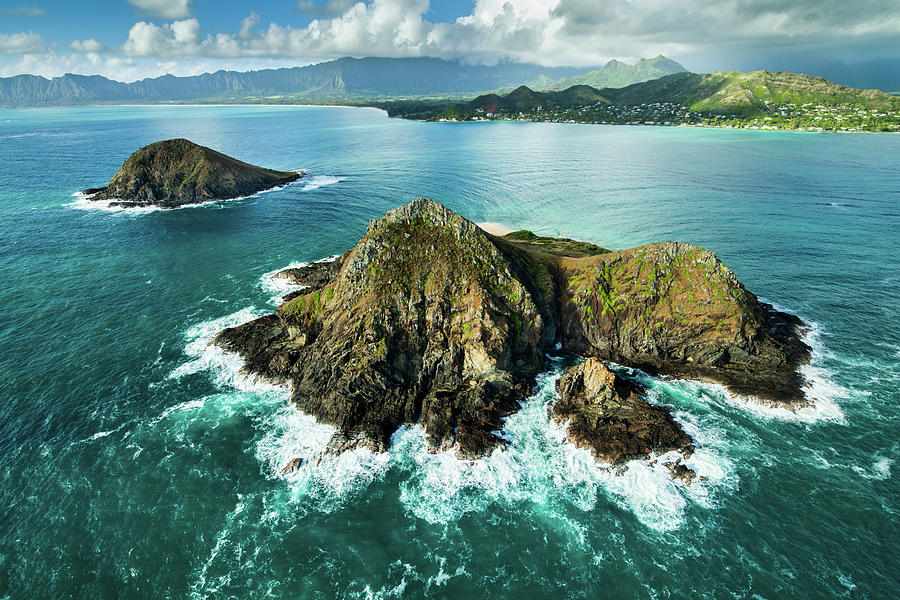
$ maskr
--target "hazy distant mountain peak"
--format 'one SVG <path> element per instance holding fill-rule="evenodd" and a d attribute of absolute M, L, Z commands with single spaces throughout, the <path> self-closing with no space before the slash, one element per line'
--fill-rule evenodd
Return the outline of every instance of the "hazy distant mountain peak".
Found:
<path fill-rule="evenodd" d="M 557 81 L 547 87 L 547 89 L 564 89 L 577 85 L 588 85 L 595 88 L 619 88 L 681 72 L 687 71 L 682 65 L 662 55 L 653 58 L 640 60 L 633 65 L 614 59 L 610 61 L 601 69 Z"/>
<path fill-rule="evenodd" d="M 481 65 L 430 57 L 410 58 L 344 57 L 333 61 L 300 67 L 240 72 L 222 70 L 191 77 L 162 76 L 123 84 L 103 77 L 68 74 L 50 79 L 23 75 L 0 79 L 0 105 L 14 106 L 136 102 L 233 101 L 268 102 L 440 97 L 468 97 L 496 90 L 510 90 L 522 85 L 535 89 L 554 88 L 556 82 L 573 80 L 570 85 L 584 84 L 602 87 L 622 86 L 684 70 L 682 66 L 667 59 L 659 63 L 652 59 L 631 65 L 614 59 L 600 69 L 569 67 L 546 67 L 533 64 L 502 62 L 495 65 Z M 605 73 L 606 81 L 595 81 L 596 73 Z"/>

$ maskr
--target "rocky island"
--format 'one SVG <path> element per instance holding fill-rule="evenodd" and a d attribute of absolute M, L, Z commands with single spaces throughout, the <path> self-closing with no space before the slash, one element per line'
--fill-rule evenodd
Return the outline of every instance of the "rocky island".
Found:
<path fill-rule="evenodd" d="M 108 200 L 111 205 L 124 207 L 153 206 L 170 208 L 210 201 L 231 199 L 249 195 L 289 183 L 301 177 L 302 173 L 271 170 L 243 162 L 185 139 L 171 139 L 150 144 L 133 153 L 105 187 L 84 190 L 90 200 Z"/>
<path fill-rule="evenodd" d="M 591 450 L 598 461 L 613 463 L 677 449 L 689 456 L 694 444 L 665 408 L 648 403 L 641 388 L 610 371 L 602 362 L 607 360 L 657 373 L 720 382 L 736 392 L 784 407 L 804 406 L 803 381 L 797 369 L 809 359 L 809 348 L 800 340 L 802 322 L 759 301 L 712 252 L 687 244 L 664 242 L 613 252 L 589 243 L 538 236 L 526 231 L 495 237 L 441 204 L 422 198 L 372 221 L 358 245 L 333 262 L 317 263 L 281 275 L 308 287 L 284 302 L 274 313 L 219 333 L 212 342 L 244 356 L 246 372 L 267 380 L 290 384 L 295 406 L 338 430 L 328 446 L 334 453 L 362 445 L 383 452 L 399 425 L 418 423 L 424 429 L 431 449 L 452 449 L 462 458 L 480 458 L 504 443 L 498 434 L 504 417 L 519 409 L 550 353 L 582 356 L 588 359 L 569 369 L 558 384 L 560 398 L 550 409 L 551 417 L 566 425 L 569 441 Z M 684 476 L 684 465 L 673 465 L 673 475 Z"/>

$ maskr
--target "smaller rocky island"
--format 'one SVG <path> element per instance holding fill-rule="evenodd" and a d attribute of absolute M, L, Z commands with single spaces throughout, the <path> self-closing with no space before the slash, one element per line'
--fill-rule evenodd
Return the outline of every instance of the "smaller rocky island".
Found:
<path fill-rule="evenodd" d="M 156 206 L 162 208 L 175 208 L 186 205 L 241 197 L 290 183 L 302 177 L 302 173 L 273 170 L 249 164 L 181 138 L 157 142 L 144 147 L 133 153 L 105 187 L 83 190 L 91 201 L 110 201 L 111 206 L 129 207 Z"/>
<path fill-rule="evenodd" d="M 759 301 L 712 252 L 687 244 L 663 242 L 615 252 L 577 240 L 542 237 L 524 230 L 497 237 L 438 203 L 422 198 L 373 221 L 359 244 L 335 260 L 284 270 L 275 276 L 306 287 L 290 295 L 275 313 L 220 332 L 212 342 L 245 358 L 244 371 L 266 380 L 291 385 L 293 405 L 337 430 L 328 447 L 336 453 L 362 446 L 384 452 L 398 426 L 416 424 L 425 430 L 430 450 L 453 450 L 460 458 L 477 459 L 504 445 L 503 418 L 520 409 L 550 353 L 584 357 L 558 381 L 559 400 L 548 407 L 549 417 L 564 425 L 568 441 L 591 452 L 599 462 L 616 465 L 632 459 L 676 451 L 689 458 L 695 444 L 666 408 L 649 403 L 641 387 L 608 369 L 605 360 L 655 373 L 721 383 L 735 392 L 777 406 L 795 408 L 807 405 L 800 368 L 809 358 L 800 320 Z M 680 460 L 665 465 L 688 484 L 693 474 Z M 297 458 L 284 468 L 291 469 L 303 461 Z"/>

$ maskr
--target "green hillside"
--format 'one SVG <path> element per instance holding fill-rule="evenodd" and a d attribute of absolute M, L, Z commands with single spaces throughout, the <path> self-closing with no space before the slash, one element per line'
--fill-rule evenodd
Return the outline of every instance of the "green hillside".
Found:
<path fill-rule="evenodd" d="M 828 106 L 850 106 L 859 108 L 889 110 L 900 110 L 900 98 L 877 90 L 860 90 L 832 83 L 823 78 L 796 73 L 759 71 L 744 73 L 729 71 L 721 71 L 710 74 L 681 73 L 619 89 L 604 89 L 601 93 L 617 105 L 632 105 L 653 102 L 668 102 L 683 105 L 693 111 L 749 117 L 762 115 L 769 112 L 771 105 L 801 105 L 810 103 Z"/>
<path fill-rule="evenodd" d="M 427 107 L 421 102 L 396 102 L 383 106 L 391 116 L 438 121 L 511 119 L 515 120 L 609 124 L 698 125 L 746 128 L 845 131 L 900 131 L 900 97 L 876 90 L 860 90 L 832 83 L 823 78 L 786 72 L 755 71 L 750 73 L 720 72 L 709 74 L 680 73 L 620 88 L 597 89 L 586 85 L 576 85 L 561 91 L 536 91 L 522 85 L 506 95 L 485 94 L 465 103 L 431 102 Z"/>
<path fill-rule="evenodd" d="M 657 104 L 678 105 L 691 112 L 747 118 L 762 116 L 773 111 L 775 107 L 813 105 L 829 107 L 844 107 L 871 110 L 900 110 L 900 97 L 876 90 L 860 90 L 832 83 L 820 77 L 785 72 L 775 73 L 756 71 L 751 73 L 719 72 L 709 74 L 679 73 L 622 88 L 597 89 L 586 85 L 573 86 L 561 91 L 537 92 L 523 85 L 506 95 L 486 94 L 467 102 L 452 105 L 433 103 L 431 118 L 458 118 L 489 113 L 523 113 L 604 105 L 624 107 Z M 409 110 L 415 103 L 396 103 L 391 107 L 393 116 L 408 116 Z M 417 110 L 419 115 L 428 111 Z"/>

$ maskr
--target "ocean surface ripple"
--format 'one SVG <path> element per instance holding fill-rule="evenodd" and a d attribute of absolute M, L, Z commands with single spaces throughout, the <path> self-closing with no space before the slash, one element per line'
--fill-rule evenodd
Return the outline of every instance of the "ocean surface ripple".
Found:
<path fill-rule="evenodd" d="M 392 120 L 377 111 L 285 106 L 165 107 L 0 110 L 0 275 L 0 391 L 0 598 L 297 598 L 645 597 L 882 598 L 900 597 L 900 496 L 896 482 L 900 445 L 900 296 L 898 136 L 502 123 L 438 125 Z M 586 240 L 615 249 L 672 238 L 715 250 L 750 289 L 807 320 L 814 360 L 805 371 L 816 406 L 796 412 L 770 410 L 716 386 L 615 367 L 647 388 L 649 401 L 669 407 L 699 445 L 689 463 L 704 479 L 688 487 L 670 479 L 661 462 L 633 461 L 622 471 L 596 464 L 546 417 L 563 366 L 552 362 L 520 409 L 503 423 L 507 447 L 480 461 L 460 461 L 451 453 L 428 453 L 421 428 L 401 428 L 384 454 L 359 450 L 318 460 L 332 430 L 288 405 L 289 390 L 242 375 L 240 358 L 208 345 L 215 332 L 271 311 L 292 287 L 270 276 L 282 268 L 339 254 L 357 243 L 370 219 L 418 196 L 430 196 L 474 220 Z M 308 172 L 296 185 L 232 201 L 176 210 L 86 210 L 76 191 L 106 182 L 134 148 L 178 135 L 256 164 Z M 281 467 L 295 456 L 309 460 L 288 476 Z"/>

